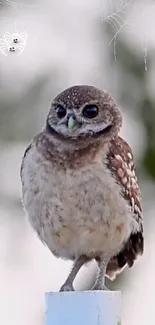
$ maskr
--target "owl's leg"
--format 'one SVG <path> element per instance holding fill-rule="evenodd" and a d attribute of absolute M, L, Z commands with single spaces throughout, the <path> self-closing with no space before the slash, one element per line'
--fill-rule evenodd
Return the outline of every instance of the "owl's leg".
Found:
<path fill-rule="evenodd" d="M 84 264 L 89 261 L 87 257 L 83 255 L 83 256 L 78 257 L 75 261 L 72 269 L 67 279 L 60 289 L 60 292 L 65 291 L 74 291 L 73 284 L 73 282 L 78 272 L 83 265 Z"/>
<path fill-rule="evenodd" d="M 110 259 L 102 258 L 98 258 L 96 259 L 97 261 L 99 266 L 99 270 L 97 275 L 95 283 L 91 289 L 92 290 L 109 290 L 105 285 L 105 279 L 106 271 L 109 260 Z"/>

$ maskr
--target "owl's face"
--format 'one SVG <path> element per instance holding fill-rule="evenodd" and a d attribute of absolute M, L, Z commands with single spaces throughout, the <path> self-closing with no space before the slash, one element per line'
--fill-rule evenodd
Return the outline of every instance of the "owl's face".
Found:
<path fill-rule="evenodd" d="M 107 93 L 100 90 L 92 86 L 75 86 L 67 89 L 61 93 L 53 100 L 50 111 L 47 118 L 47 126 L 48 130 L 51 134 L 55 134 L 63 136 L 64 140 L 69 138 L 73 140 L 80 139 L 95 139 L 111 137 L 111 138 L 118 133 L 122 122 L 122 118 L 120 113 L 114 101 L 111 96 Z"/>

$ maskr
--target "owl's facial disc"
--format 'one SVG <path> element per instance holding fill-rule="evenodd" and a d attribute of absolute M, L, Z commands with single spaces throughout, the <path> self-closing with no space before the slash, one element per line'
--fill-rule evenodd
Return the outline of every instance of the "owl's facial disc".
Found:
<path fill-rule="evenodd" d="M 78 112 L 77 110 L 72 109 L 65 109 L 60 105 L 58 105 L 56 109 L 57 117 L 54 121 L 53 117 L 49 115 L 48 120 L 48 124 L 50 127 L 52 133 L 57 133 L 62 135 L 65 137 L 69 137 L 75 139 L 78 137 L 93 137 L 97 136 L 97 137 L 110 131 L 112 125 L 112 121 L 111 118 L 103 122 L 96 119 L 98 115 L 98 107 L 95 105 L 87 105 Z"/>
<path fill-rule="evenodd" d="M 106 92 L 98 89 L 92 86 L 83 85 L 79 86 L 74 86 L 67 89 L 55 97 L 52 103 L 50 111 L 47 118 L 47 124 L 46 128 L 50 134 L 61 136 L 65 139 L 66 138 L 82 140 L 95 141 L 101 138 L 101 140 L 105 139 L 106 141 L 117 135 L 120 129 L 122 122 L 122 118 L 117 106 L 111 96 Z"/>

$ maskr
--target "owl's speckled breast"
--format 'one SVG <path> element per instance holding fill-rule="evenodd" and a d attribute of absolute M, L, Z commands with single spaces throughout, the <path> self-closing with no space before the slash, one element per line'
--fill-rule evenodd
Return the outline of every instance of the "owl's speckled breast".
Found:
<path fill-rule="evenodd" d="M 112 251 L 117 252 L 123 243 L 130 235 L 132 218 L 127 205 L 120 195 L 117 185 L 108 170 L 97 161 L 95 164 L 76 170 L 61 170 L 57 171 L 48 164 L 39 164 L 37 167 L 34 162 L 28 172 L 29 176 L 25 180 L 27 183 L 26 190 L 24 194 L 24 202 L 29 218 L 30 222 L 41 238 L 48 246 L 55 255 L 70 259 L 82 254 L 90 255 L 91 256 L 97 252 L 104 252 L 105 255 Z M 29 182 L 33 177 L 33 186 Z"/>

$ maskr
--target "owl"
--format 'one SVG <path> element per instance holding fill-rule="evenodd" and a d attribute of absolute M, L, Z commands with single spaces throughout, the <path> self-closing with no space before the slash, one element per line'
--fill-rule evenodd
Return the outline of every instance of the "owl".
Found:
<path fill-rule="evenodd" d="M 141 195 L 136 176 L 132 150 L 126 142 L 119 135 L 122 124 L 122 115 L 113 98 L 107 92 L 88 85 L 77 85 L 65 90 L 58 95 L 53 100 L 47 117 L 45 126 L 42 132 L 36 135 L 26 150 L 21 164 L 22 201 L 30 223 L 37 233 L 42 242 L 46 244 L 52 253 L 57 257 L 73 261 L 73 267 L 67 279 L 59 291 L 74 291 L 74 279 L 82 266 L 92 260 L 96 261 L 98 265 L 98 274 L 91 290 L 106 290 L 105 281 L 106 276 L 112 279 L 127 266 L 132 267 L 138 255 L 142 255 L 144 246 L 143 229 L 143 221 L 141 205 Z"/>

